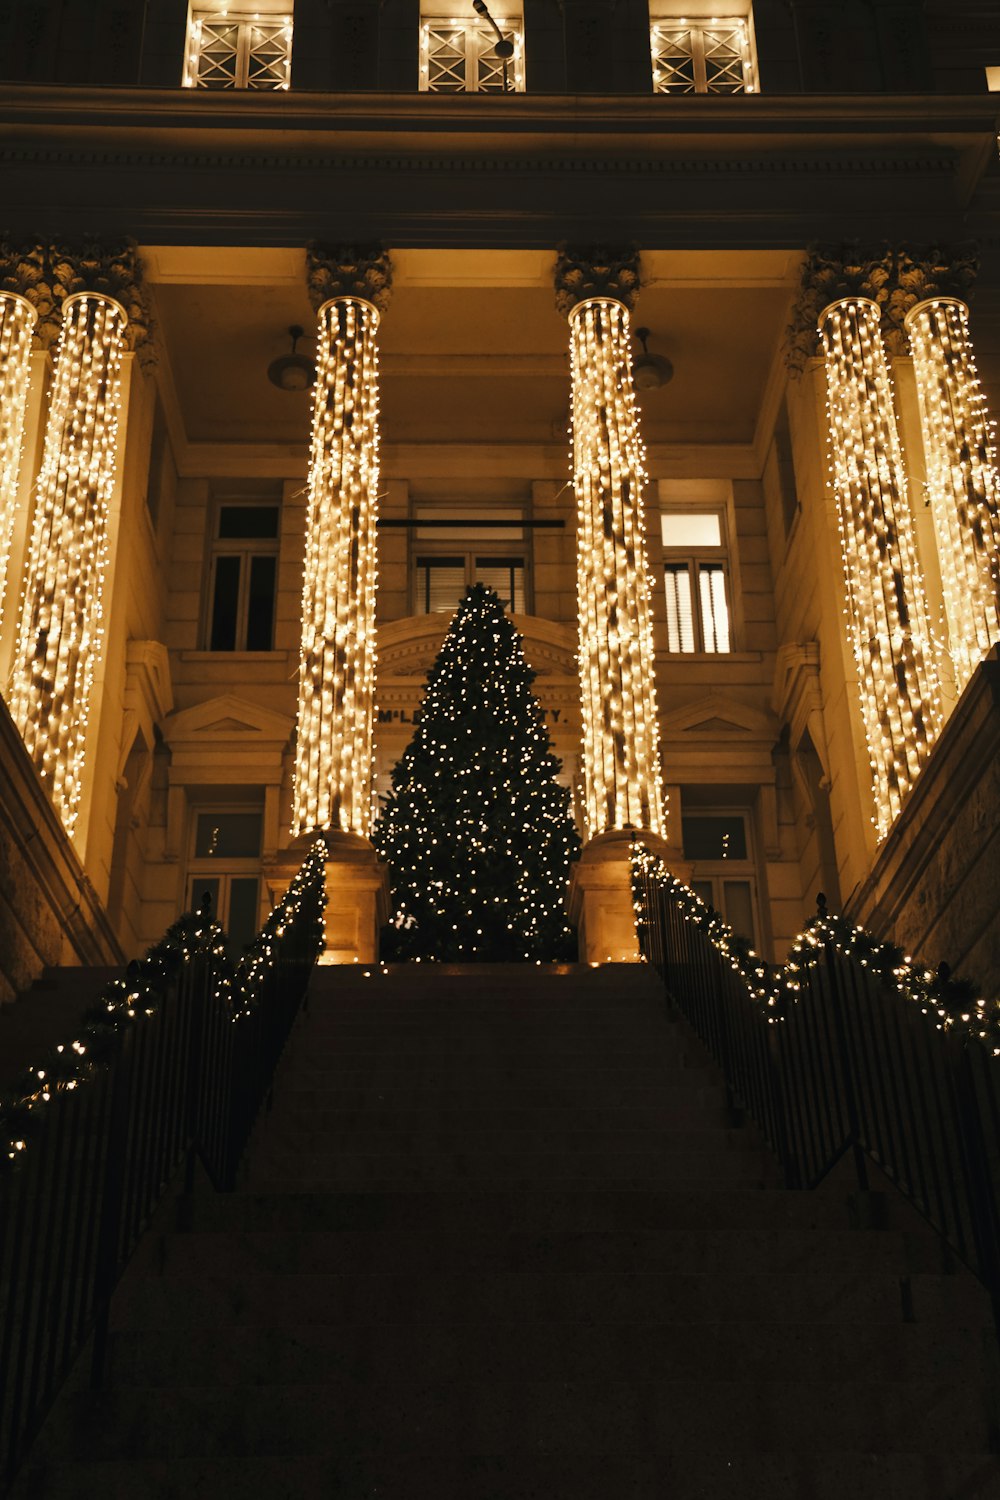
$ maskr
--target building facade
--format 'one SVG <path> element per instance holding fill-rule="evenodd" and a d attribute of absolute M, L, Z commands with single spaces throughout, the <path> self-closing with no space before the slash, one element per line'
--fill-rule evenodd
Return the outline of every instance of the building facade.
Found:
<path fill-rule="evenodd" d="M 770 958 L 781 958 L 822 891 L 876 928 L 996 982 L 998 912 L 983 893 L 995 864 L 997 689 L 988 654 L 997 641 L 997 474 L 988 410 L 1000 411 L 1000 28 L 993 5 L 737 0 L 723 6 L 662 0 L 499 0 L 490 11 L 411 0 L 275 0 L 254 10 L 162 0 L 126 6 L 54 3 L 0 8 L 4 426 L 0 427 L 6 555 L 0 649 L 13 799 L 37 809 L 5 822 L 5 991 L 23 988 L 44 961 L 141 952 L 205 888 L 237 942 L 255 928 L 282 883 L 295 837 L 323 825 L 362 837 L 418 712 L 421 684 L 466 584 L 484 580 L 510 602 L 587 839 L 635 825 L 662 836 L 695 888 Z"/>

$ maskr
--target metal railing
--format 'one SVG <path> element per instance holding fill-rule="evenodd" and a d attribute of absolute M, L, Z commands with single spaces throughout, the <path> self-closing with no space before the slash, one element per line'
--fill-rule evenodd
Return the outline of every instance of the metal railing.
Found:
<path fill-rule="evenodd" d="M 321 944 L 325 849 L 318 843 L 243 959 L 234 967 L 226 957 L 224 933 L 212 920 L 206 904 L 174 925 L 148 955 L 106 988 L 75 1039 L 33 1070 L 19 1096 L 0 1104 L 0 1491 L 11 1481 L 76 1356 L 93 1335 L 92 1385 L 103 1381 L 110 1298 L 130 1256 L 171 1180 L 186 1166 L 190 1180 L 199 1156 L 215 1188 L 231 1189 L 253 1125 L 269 1091 L 276 1066 Z"/>
<path fill-rule="evenodd" d="M 974 998 L 968 986 L 951 981 L 945 965 L 932 974 L 843 919 L 827 913 L 824 900 L 781 969 L 768 966 L 654 856 L 637 844 L 633 849 L 632 879 L 639 940 L 644 956 L 661 973 L 669 997 L 695 1030 L 721 1069 L 731 1104 L 748 1112 L 779 1159 L 789 1188 L 813 1188 L 850 1152 L 861 1190 L 868 1189 L 871 1162 L 897 1187 L 988 1288 L 1000 1324 L 1000 1003 Z"/>

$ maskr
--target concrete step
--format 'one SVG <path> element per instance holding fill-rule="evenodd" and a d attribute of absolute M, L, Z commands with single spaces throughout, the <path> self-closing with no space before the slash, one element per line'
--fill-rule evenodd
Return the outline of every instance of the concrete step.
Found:
<path fill-rule="evenodd" d="M 580 1155 L 539 1150 L 524 1158 L 514 1150 L 445 1151 L 418 1154 L 329 1150 L 312 1152 L 270 1146 L 265 1139 L 254 1152 L 245 1174 L 245 1184 L 257 1191 L 278 1193 L 307 1190 L 335 1193 L 343 1191 L 383 1191 L 395 1188 L 444 1189 L 466 1186 L 526 1188 L 545 1184 L 555 1188 L 610 1186 L 633 1190 L 678 1184 L 764 1185 L 766 1167 L 748 1151 L 723 1150 L 669 1153 L 656 1150 L 617 1152 L 611 1148 Z"/>
<path fill-rule="evenodd" d="M 723 1448 L 741 1452 L 828 1453 L 850 1447 L 889 1453 L 987 1451 L 987 1418 L 974 1384 L 943 1379 L 884 1381 L 857 1376 L 842 1380 L 649 1379 L 636 1370 L 628 1379 L 491 1379 L 489 1347 L 478 1346 L 473 1364 L 447 1377 L 421 1368 L 397 1369 L 380 1382 L 344 1377 L 325 1384 L 206 1386 L 192 1383 L 171 1388 L 168 1399 L 158 1387 L 138 1387 L 70 1396 L 65 1442 L 53 1442 L 48 1453 L 56 1459 L 76 1452 L 84 1461 L 123 1457 L 184 1459 L 258 1455 L 436 1453 L 657 1454 L 703 1454 Z"/>
<path fill-rule="evenodd" d="M 716 1081 L 705 1083 L 700 1074 L 685 1069 L 681 1081 L 670 1085 L 631 1085 L 625 1082 L 586 1086 L 562 1082 L 522 1085 L 515 1076 L 506 1084 L 472 1085 L 467 1082 L 443 1088 L 430 1080 L 407 1080 L 394 1084 L 391 1092 L 381 1087 L 339 1086 L 334 1090 L 319 1083 L 303 1086 L 290 1070 L 280 1073 L 274 1090 L 282 1112 L 357 1111 L 363 1117 L 409 1113 L 431 1109 L 445 1113 L 454 1111 L 563 1109 L 576 1119 L 586 1110 L 675 1109 L 722 1109 L 726 1090 Z"/>
<path fill-rule="evenodd" d="M 463 1157 L 502 1154 L 524 1160 L 536 1153 L 596 1157 L 609 1152 L 619 1155 L 648 1152 L 667 1157 L 733 1152 L 743 1157 L 756 1147 L 747 1130 L 718 1127 L 655 1129 L 626 1128 L 612 1111 L 602 1121 L 596 1121 L 588 1128 L 574 1129 L 569 1121 L 561 1127 L 513 1128 L 505 1122 L 497 1125 L 481 1120 L 460 1130 L 431 1116 L 407 1122 L 405 1118 L 393 1127 L 377 1116 L 369 1124 L 288 1118 L 279 1113 L 261 1123 L 254 1147 L 264 1156 L 270 1151 L 289 1149 L 304 1157 L 328 1158 L 330 1153 L 434 1158 L 459 1151 Z"/>
<path fill-rule="evenodd" d="M 227 1275 L 270 1273 L 287 1275 L 364 1272 L 624 1272 L 695 1272 L 707 1275 L 805 1273 L 908 1275 L 915 1273 L 949 1274 L 939 1242 L 927 1235 L 843 1230 L 745 1230 L 733 1233 L 692 1230 L 509 1232 L 502 1234 L 469 1230 L 309 1231 L 171 1233 L 158 1242 L 150 1265 L 156 1274 L 205 1280 L 215 1277 L 223 1265 Z M 989 1318 L 983 1293 L 983 1318 Z"/>
<path fill-rule="evenodd" d="M 983 1380 L 985 1331 L 957 1326 L 944 1343 L 939 1326 L 824 1323 L 764 1324 L 758 1322 L 613 1324 L 593 1326 L 542 1321 L 493 1325 L 488 1334 L 490 1382 L 513 1386 L 524 1380 L 551 1382 L 629 1382 L 640 1368 L 645 1381 L 726 1381 L 737 1373 L 748 1382 L 768 1380 L 848 1381 L 861 1369 L 868 1381 L 919 1381 L 932 1375 L 947 1384 Z M 445 1380 L 467 1376 L 484 1357 L 481 1323 L 326 1325 L 311 1322 L 275 1328 L 247 1327 L 192 1329 L 182 1346 L 172 1330 L 116 1332 L 111 1343 L 109 1373 L 115 1386 L 183 1387 L 196 1374 L 201 1386 L 336 1384 L 347 1381 L 384 1385 L 402 1368 Z"/>
<path fill-rule="evenodd" d="M 700 1093 L 693 1102 L 679 1103 L 669 1100 L 658 1105 L 609 1105 L 550 1106 L 540 1100 L 533 1106 L 512 1107 L 478 1099 L 475 1091 L 469 1091 L 470 1103 L 460 1108 L 434 1102 L 430 1095 L 398 1108 L 394 1102 L 355 1096 L 353 1104 L 344 1106 L 339 1096 L 333 1102 L 315 1093 L 307 1104 L 300 1101 L 300 1095 L 280 1093 L 281 1108 L 265 1120 L 263 1128 L 284 1133 L 316 1131 L 334 1134 L 372 1129 L 387 1132 L 414 1133 L 424 1137 L 433 1132 L 459 1139 L 474 1131 L 509 1132 L 514 1135 L 603 1131 L 608 1128 L 657 1134 L 667 1131 L 682 1134 L 706 1130 L 733 1131 L 730 1114 L 720 1103 L 702 1104 Z"/>
<path fill-rule="evenodd" d="M 464 1272 L 458 1271 L 308 1273 L 229 1272 L 224 1263 L 198 1279 L 171 1275 L 136 1277 L 121 1287 L 114 1312 L 115 1329 L 189 1331 L 204 1327 L 278 1328 L 307 1323 L 342 1326 L 353 1325 L 464 1323 L 478 1326 L 488 1342 L 492 1325 L 546 1323 L 616 1325 L 752 1323 L 760 1330 L 768 1325 L 872 1323 L 897 1325 L 908 1315 L 919 1323 L 977 1327 L 986 1319 L 980 1287 L 969 1278 L 918 1273 L 904 1278 L 890 1273 L 737 1272 L 613 1271 Z"/>
<path fill-rule="evenodd" d="M 846 1450 L 821 1453 L 746 1453 L 714 1445 L 709 1452 L 650 1455 L 644 1445 L 626 1455 L 482 1452 L 471 1456 L 431 1450 L 351 1456 L 347 1454 L 214 1459 L 126 1460 L 34 1463 L 12 1492 L 12 1500 L 220 1500 L 446 1500 L 666 1500 L 824 1500 L 994 1500 L 1000 1492 L 1000 1459 L 977 1453 L 877 1453 Z"/>
<path fill-rule="evenodd" d="M 197 1194 L 185 1211 L 194 1230 L 263 1231 L 450 1231 L 488 1233 L 499 1236 L 518 1231 L 541 1233 L 596 1230 L 626 1232 L 695 1229 L 705 1232 L 841 1230 L 852 1226 L 847 1195 L 837 1191 L 800 1192 L 740 1187 L 677 1186 L 650 1191 L 524 1189 L 519 1191 L 477 1190 L 454 1185 L 450 1191 L 343 1192 L 334 1194 L 300 1191 L 274 1196 L 244 1188 L 228 1195 Z M 892 1226 L 893 1201 L 873 1194 L 879 1212 L 887 1209 Z"/>

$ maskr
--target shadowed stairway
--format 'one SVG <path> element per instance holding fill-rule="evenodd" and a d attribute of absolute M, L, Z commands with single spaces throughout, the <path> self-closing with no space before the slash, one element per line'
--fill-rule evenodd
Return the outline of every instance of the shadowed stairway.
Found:
<path fill-rule="evenodd" d="M 658 982 L 645 966 L 408 968 L 319 970 L 279 1071 L 272 1112 L 260 1121 L 237 1193 L 170 1200 L 116 1294 L 107 1390 L 64 1392 L 14 1492 L 19 1497 L 333 1497 L 348 1500 L 844 1500 L 997 1500 L 1000 1464 L 988 1451 L 994 1339 L 986 1295 L 894 1199 L 886 1228 L 851 1228 L 848 1180 L 811 1194 L 786 1193 L 751 1132 L 728 1119 L 720 1081 L 683 1025 L 667 1016 Z"/>

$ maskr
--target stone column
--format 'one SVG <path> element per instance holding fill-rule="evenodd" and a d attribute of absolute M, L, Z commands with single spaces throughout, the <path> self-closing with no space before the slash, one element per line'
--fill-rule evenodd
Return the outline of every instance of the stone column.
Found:
<path fill-rule="evenodd" d="M 314 390 L 302 608 L 302 632 L 292 837 L 323 833 L 328 847 L 327 957 L 329 961 L 371 960 L 376 957 L 378 929 L 387 918 L 387 874 L 367 838 L 371 822 L 375 647 L 376 525 L 379 467 L 377 328 L 390 296 L 391 269 L 388 257 L 378 249 L 312 248 L 308 263 L 309 290 L 318 316 L 317 374 Z"/>
<path fill-rule="evenodd" d="M 959 298 L 938 293 L 919 301 L 905 314 L 905 325 L 913 355 L 929 493 L 940 564 L 949 644 L 959 695 L 992 645 L 1000 639 L 1000 483 L 993 429 L 976 367 L 969 330 L 968 306 Z"/>
<path fill-rule="evenodd" d="M 91 244 L 46 247 L 48 271 L 62 317 L 10 685 L 10 711 L 68 832 L 74 832 L 81 798 L 84 754 L 95 667 L 102 645 L 102 600 L 107 562 L 108 511 L 118 461 L 119 376 L 132 318 L 140 336 L 146 333 L 134 249 L 126 243 L 110 246 Z"/>
<path fill-rule="evenodd" d="M 630 313 L 640 283 L 637 253 L 597 248 L 562 251 L 556 270 L 557 306 L 570 322 L 574 488 L 577 502 L 578 622 L 587 846 L 574 872 L 570 897 L 571 918 L 578 925 L 582 957 L 588 962 L 637 957 L 628 874 L 628 846 L 631 829 L 661 847 L 663 830 L 651 617 L 643 524 L 644 457 L 631 371 Z"/>
<path fill-rule="evenodd" d="M 940 687 L 930 633 L 926 600 L 914 544 L 906 478 L 895 415 L 891 377 L 882 338 L 880 305 L 869 296 L 850 293 L 829 300 L 819 314 L 818 329 L 826 368 L 831 469 L 838 510 L 851 642 L 857 670 L 863 720 L 873 774 L 874 822 L 878 839 L 885 838 L 927 757 L 941 725 Z M 877 289 L 878 277 L 868 276 L 867 287 Z"/>

